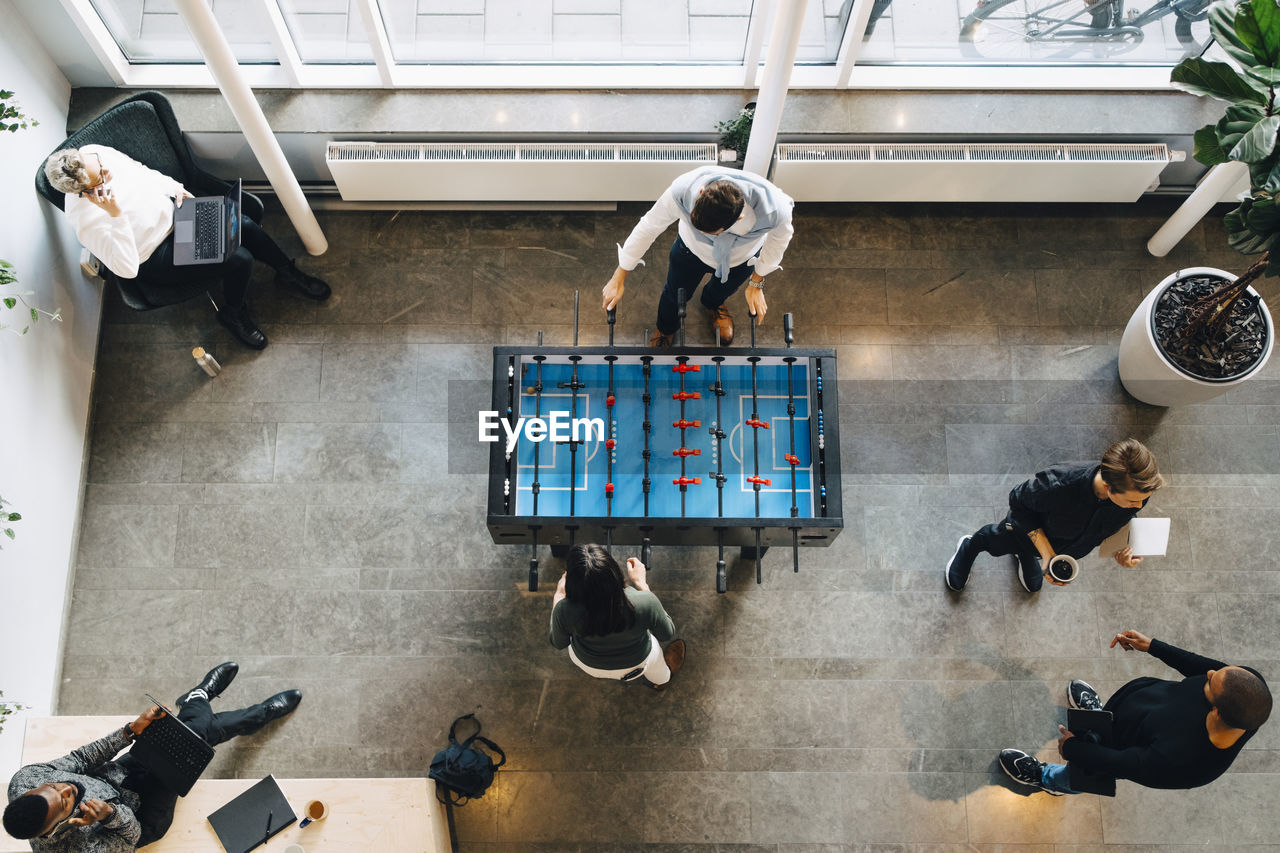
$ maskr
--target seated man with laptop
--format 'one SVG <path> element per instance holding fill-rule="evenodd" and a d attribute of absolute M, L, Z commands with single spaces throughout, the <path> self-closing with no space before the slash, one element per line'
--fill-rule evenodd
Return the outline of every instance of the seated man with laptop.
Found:
<path fill-rule="evenodd" d="M 1183 650 L 1131 629 L 1115 635 L 1110 646 L 1148 653 L 1185 676 L 1180 682 L 1142 676 L 1123 685 L 1103 706 L 1096 692 L 1085 682 L 1073 679 L 1067 687 L 1070 729 L 1060 725 L 1059 753 L 1069 764 L 1047 764 L 1018 749 L 1003 749 L 999 755 L 1000 767 L 1017 782 L 1056 795 L 1086 792 L 1114 795 L 1114 779 L 1127 779 L 1152 789 L 1188 789 L 1208 784 L 1226 772 L 1246 743 L 1269 717 L 1273 701 L 1267 683 L 1255 669 L 1227 664 Z"/>
<path fill-rule="evenodd" d="M 51 762 L 22 766 L 11 779 L 3 822 L 5 830 L 16 839 L 29 839 L 34 853 L 130 853 L 164 836 L 172 821 L 177 797 L 186 794 L 214 754 L 211 747 L 235 737 L 254 733 L 271 721 L 291 713 L 301 703 L 301 691 L 289 689 L 255 705 L 235 711 L 214 714 L 209 703 L 227 688 L 239 670 L 234 661 L 214 667 L 199 685 L 177 700 L 181 710 L 175 717 L 157 703 L 125 727 Z M 132 744 L 134 749 L 119 758 L 115 757 Z"/>
<path fill-rule="evenodd" d="M 257 223 L 239 211 L 239 181 L 228 196 L 195 199 L 196 210 L 182 202 L 193 197 L 180 183 L 105 145 L 85 145 L 78 149 L 61 149 L 48 157 L 44 173 L 53 187 L 66 194 L 64 211 L 76 230 L 78 240 L 118 277 L 137 280 L 140 287 L 158 290 L 179 281 L 222 280 L 224 302 L 217 314 L 218 321 L 246 346 L 263 350 L 268 340 L 251 316 L 245 299 L 255 259 L 275 268 L 278 281 L 299 291 L 306 297 L 319 301 L 329 298 L 331 290 L 324 281 L 301 272 Z"/>

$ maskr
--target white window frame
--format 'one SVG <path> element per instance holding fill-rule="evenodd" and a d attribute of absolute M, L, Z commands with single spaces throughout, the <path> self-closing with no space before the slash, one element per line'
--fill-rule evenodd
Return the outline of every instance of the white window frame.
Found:
<path fill-rule="evenodd" d="M 396 64 L 376 0 L 357 0 L 375 60 L 372 64 L 303 64 L 275 0 L 258 0 L 271 24 L 270 38 L 278 57 L 279 65 L 241 65 L 243 77 L 253 88 L 396 89 L 669 89 L 702 90 L 754 88 L 758 85 L 763 38 L 777 4 L 789 0 L 756 0 L 741 64 L 733 65 L 632 65 L 582 64 L 566 65 Z M 791 90 L 836 90 L 1026 91 L 1030 90 L 1171 91 L 1168 66 L 1104 66 L 858 65 L 861 37 L 852 35 L 869 15 L 871 0 L 855 0 L 836 63 L 828 65 L 796 65 L 791 76 Z M 203 64 L 131 64 L 88 0 L 59 0 L 116 85 L 127 88 L 179 87 L 184 88 L 216 88 L 215 80 Z"/>

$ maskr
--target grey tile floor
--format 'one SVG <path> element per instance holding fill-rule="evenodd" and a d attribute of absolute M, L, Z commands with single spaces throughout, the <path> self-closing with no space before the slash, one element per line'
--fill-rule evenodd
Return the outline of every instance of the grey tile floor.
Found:
<path fill-rule="evenodd" d="M 779 343 L 783 311 L 795 313 L 800 343 L 839 349 L 845 530 L 830 549 L 805 551 L 798 576 L 785 553 L 769 553 L 762 587 L 747 563 L 734 564 L 728 595 L 713 592 L 714 550 L 657 549 L 651 581 L 690 644 L 689 664 L 665 694 L 591 680 L 545 642 L 551 592 L 525 592 L 526 550 L 493 546 L 485 530 L 483 476 L 447 472 L 476 462 L 479 444 L 447 436 L 449 380 L 486 378 L 493 344 L 570 341 L 573 289 L 583 291 L 586 343 L 606 334 L 590 307 L 640 206 L 605 214 L 321 214 L 332 250 L 304 263 L 334 284 L 335 297 L 320 307 L 261 282 L 254 302 L 273 343 L 259 354 L 232 345 L 200 302 L 140 315 L 110 299 L 101 346 L 88 486 L 67 635 L 61 714 L 135 712 L 144 689 L 173 697 L 216 662 L 236 657 L 242 673 L 223 701 L 229 707 L 296 685 L 307 693 L 296 716 L 221 751 L 211 772 L 221 775 L 422 775 L 453 716 L 474 710 L 512 759 L 488 795 L 456 815 L 464 852 L 793 853 L 1276 849 L 1280 723 L 1270 723 L 1215 786 L 1190 792 L 1157 792 L 1122 783 L 1117 799 L 1028 797 L 1010 787 L 993 762 L 998 748 L 1015 745 L 1050 757 L 1067 678 L 1085 677 L 1106 694 L 1137 674 L 1162 674 L 1159 664 L 1106 649 L 1111 633 L 1130 626 L 1280 678 L 1280 394 L 1280 368 L 1210 404 L 1165 412 L 1127 399 L 1114 375 L 1119 330 L 1142 293 L 1177 266 L 1203 263 L 1240 270 L 1216 217 L 1205 220 L 1167 260 L 1149 257 L 1143 246 L 1173 202 L 1121 206 L 803 206 L 760 340 Z M 1173 518 L 1171 554 L 1126 571 L 1092 558 L 1074 586 L 1026 596 L 1006 563 L 983 558 L 963 596 L 947 594 L 939 570 L 958 536 L 997 516 L 1009 487 L 1051 460 L 1088 457 L 1125 434 L 1149 442 L 1172 480 L 1147 512 Z M 667 246 L 661 241 L 632 280 L 620 315 L 620 339 L 638 343 L 654 312 Z M 193 344 L 213 349 L 226 371 L 211 381 L 191 363 Z M 291 233 L 280 214 L 271 215 L 272 231 Z M 546 576 L 559 570 L 543 550 Z"/>

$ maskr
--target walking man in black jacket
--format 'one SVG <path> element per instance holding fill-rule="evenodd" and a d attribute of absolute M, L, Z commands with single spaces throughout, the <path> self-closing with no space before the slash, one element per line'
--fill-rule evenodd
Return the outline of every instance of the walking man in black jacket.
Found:
<path fill-rule="evenodd" d="M 1153 453 L 1137 440 L 1130 438 L 1109 446 L 1099 463 L 1063 463 L 1052 466 L 1011 490 L 1009 497 L 1010 510 L 1003 521 L 987 525 L 971 535 L 962 537 L 944 570 L 947 587 L 956 592 L 964 589 L 977 554 L 985 552 L 995 556 L 1015 555 L 1019 582 L 1029 593 L 1040 591 L 1043 581 L 1041 561 L 1047 564 L 1058 553 L 1080 559 L 1126 525 L 1146 503 L 1152 493 L 1164 485 Z M 1129 569 L 1139 564 L 1142 558 L 1133 556 L 1129 547 L 1115 553 L 1116 562 Z"/>
<path fill-rule="evenodd" d="M 1058 750 L 1063 759 L 1093 774 L 1130 780 L 1149 788 L 1187 789 L 1206 785 L 1223 774 L 1270 714 L 1273 700 L 1263 676 L 1251 668 L 1234 666 L 1179 649 L 1131 629 L 1115 635 L 1110 646 L 1149 653 L 1186 676 L 1180 682 L 1144 677 L 1128 682 L 1102 706 L 1095 691 L 1085 682 L 1073 679 L 1067 687 L 1068 706 L 1088 710 L 1108 710 L 1114 715 L 1110 743 L 1102 744 L 1076 735 L 1060 724 Z M 1002 769 L 1017 782 L 1057 795 L 1080 793 L 1069 786 L 1068 764 L 1044 764 L 1022 750 L 1004 749 L 998 757 Z"/>

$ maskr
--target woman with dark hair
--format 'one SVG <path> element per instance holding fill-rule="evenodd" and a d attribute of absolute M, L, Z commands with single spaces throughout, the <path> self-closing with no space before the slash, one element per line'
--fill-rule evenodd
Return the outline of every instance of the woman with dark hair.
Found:
<path fill-rule="evenodd" d="M 572 546 L 567 557 L 566 573 L 560 579 L 554 598 L 550 624 L 550 643 L 557 649 L 569 648 L 569 656 L 578 667 L 593 677 L 629 681 L 644 677 L 657 690 L 664 690 L 673 673 L 681 668 L 685 655 L 685 641 L 674 639 L 676 632 L 673 622 L 647 584 L 645 565 L 636 558 L 627 558 L 625 572 L 607 550 L 596 544 Z M 660 642 L 671 641 L 664 652 Z"/>

